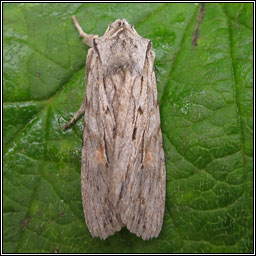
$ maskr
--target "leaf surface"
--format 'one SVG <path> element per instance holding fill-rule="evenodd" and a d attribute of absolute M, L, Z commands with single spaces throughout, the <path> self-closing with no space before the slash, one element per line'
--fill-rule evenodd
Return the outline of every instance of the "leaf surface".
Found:
<path fill-rule="evenodd" d="M 191 3 L 155 3 L 101 4 L 97 3 L 73 4 L 34 3 L 16 4 L 3 3 L 4 34 L 3 113 L 3 252 L 9 253 L 157 253 L 252 253 L 253 247 L 253 3 L 206 3 L 204 7 Z M 124 228 L 104 241 L 97 238 L 92 238 L 85 224 L 82 207 L 80 185 L 80 165 L 83 125 L 82 117 L 70 130 L 62 131 L 62 127 L 79 108 L 85 93 L 85 61 L 88 48 L 83 43 L 71 21 L 71 15 L 75 15 L 85 32 L 102 35 L 109 24 L 118 18 L 126 18 L 144 38 L 151 38 L 156 55 L 155 66 L 158 87 L 167 176 L 167 196 L 163 228 L 158 238 L 145 242 Z M 195 46 L 192 41 L 197 29 L 198 33 Z"/>

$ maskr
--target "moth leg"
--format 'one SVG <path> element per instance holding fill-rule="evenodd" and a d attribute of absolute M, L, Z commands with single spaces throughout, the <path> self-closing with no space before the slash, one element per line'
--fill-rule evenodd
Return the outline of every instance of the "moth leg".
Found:
<path fill-rule="evenodd" d="M 86 97 L 85 97 L 79 109 L 69 122 L 63 127 L 63 130 L 67 129 L 69 127 L 83 114 L 85 110 L 86 102 Z"/>
<path fill-rule="evenodd" d="M 83 37 L 83 42 L 89 46 L 92 47 L 93 45 L 93 39 L 98 37 L 98 35 L 88 34 L 85 33 L 82 29 L 77 20 L 75 16 L 72 16 L 72 17 L 74 24 L 78 31 L 80 36 Z"/>

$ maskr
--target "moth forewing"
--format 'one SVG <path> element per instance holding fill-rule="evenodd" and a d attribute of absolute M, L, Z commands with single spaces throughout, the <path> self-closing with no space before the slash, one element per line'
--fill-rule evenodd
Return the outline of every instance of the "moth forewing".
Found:
<path fill-rule="evenodd" d="M 159 111 L 156 82 L 154 70 L 154 53 L 151 46 L 151 41 L 140 36 L 126 20 L 117 20 L 110 25 L 102 37 L 85 34 L 73 15 L 74 24 L 86 44 L 93 47 L 89 49 L 86 64 L 86 73 L 87 83 L 86 96 L 79 110 L 65 127 L 66 129 L 85 111 L 82 155 L 81 184 L 83 206 L 85 218 L 88 228 L 92 235 L 104 239 L 113 234 L 125 226 L 133 233 L 145 239 L 157 237 L 162 227 L 165 204 L 165 167 Z"/>

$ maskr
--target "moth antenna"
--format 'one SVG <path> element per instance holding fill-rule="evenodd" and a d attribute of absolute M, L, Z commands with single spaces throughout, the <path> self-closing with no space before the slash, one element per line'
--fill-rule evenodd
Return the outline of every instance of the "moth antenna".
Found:
<path fill-rule="evenodd" d="M 73 21 L 75 26 L 77 29 L 79 33 L 80 37 L 81 37 L 83 38 L 83 42 L 89 46 L 92 47 L 93 45 L 93 40 L 94 38 L 98 38 L 98 35 L 90 34 L 85 33 L 79 24 L 75 16 L 73 14 L 72 19 Z"/>

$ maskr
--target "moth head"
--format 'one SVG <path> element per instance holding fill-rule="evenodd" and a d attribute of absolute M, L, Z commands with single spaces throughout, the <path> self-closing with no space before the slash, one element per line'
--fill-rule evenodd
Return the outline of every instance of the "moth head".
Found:
<path fill-rule="evenodd" d="M 118 19 L 112 23 L 108 26 L 108 28 L 104 34 L 105 37 L 105 35 L 110 36 L 114 36 L 118 33 L 125 30 L 129 31 L 130 33 L 137 34 L 136 29 L 135 31 L 134 26 L 129 24 L 126 19 Z"/>
<path fill-rule="evenodd" d="M 129 70 L 138 74 L 141 76 L 144 65 L 148 49 L 151 49 L 150 44 L 150 40 L 141 37 L 129 23 L 124 19 L 119 19 L 109 25 L 104 35 L 94 40 L 93 47 L 101 62 L 102 66 L 103 73 L 106 75 L 113 74 L 121 70 Z"/>

